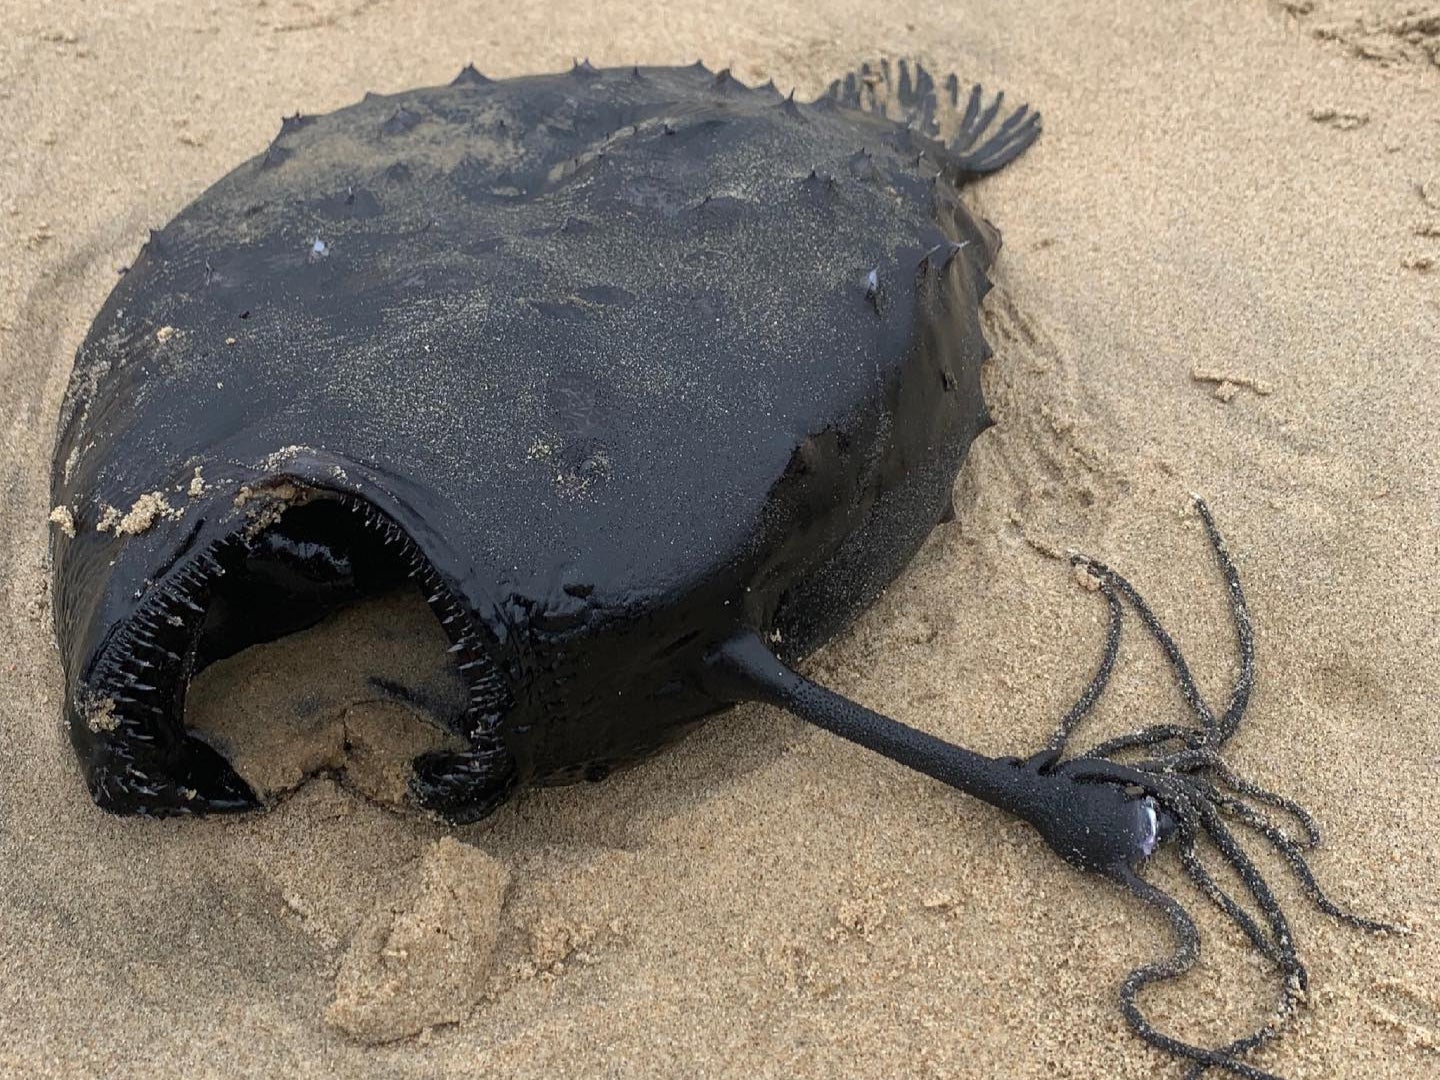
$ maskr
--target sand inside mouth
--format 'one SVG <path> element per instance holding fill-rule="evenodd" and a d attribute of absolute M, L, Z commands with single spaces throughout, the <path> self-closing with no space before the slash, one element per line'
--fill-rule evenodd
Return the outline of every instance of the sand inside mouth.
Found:
<path fill-rule="evenodd" d="M 413 758 L 430 750 L 464 748 L 466 744 L 449 730 L 467 707 L 466 689 L 447 651 L 449 643 L 418 590 L 402 588 L 346 606 L 312 627 L 277 640 L 253 646 L 204 668 L 192 682 L 186 701 L 186 726 L 218 748 L 267 803 L 287 795 L 317 775 L 338 776 L 346 787 L 371 800 L 393 808 L 411 807 L 407 792 Z"/>

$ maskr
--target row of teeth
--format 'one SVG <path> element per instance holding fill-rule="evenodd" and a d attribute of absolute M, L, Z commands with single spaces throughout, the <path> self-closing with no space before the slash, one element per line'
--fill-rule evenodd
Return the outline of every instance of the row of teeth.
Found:
<path fill-rule="evenodd" d="M 129 739 L 151 741 L 144 728 L 133 723 L 143 715 L 164 721 L 166 704 L 161 689 L 181 679 L 188 650 L 194 647 L 206 610 L 204 602 L 218 581 L 228 573 L 227 561 L 241 554 L 245 542 L 236 536 L 221 540 L 192 558 L 130 619 L 91 683 L 114 702 L 114 717 Z M 483 728 L 508 707 L 508 692 L 468 613 L 416 546 L 388 517 L 361 500 L 343 499 L 343 504 L 362 521 L 364 527 L 400 555 L 452 643 L 449 649 L 466 684 L 470 702 L 466 723 Z"/>
<path fill-rule="evenodd" d="M 457 668 L 468 689 L 470 704 L 466 720 L 473 728 L 466 735 L 472 738 L 481 733 L 477 729 L 485 726 L 508 709 L 509 695 L 498 668 L 488 654 L 469 614 L 408 536 L 386 516 L 368 504 L 357 500 L 346 500 L 347 507 L 361 517 L 366 527 L 379 535 L 387 546 L 395 548 L 409 568 L 409 575 L 423 590 L 427 603 L 452 642 L 448 651 L 456 660 Z"/>
<path fill-rule="evenodd" d="M 123 726 L 139 712 L 164 719 L 164 703 L 160 700 L 161 686 L 168 675 L 178 680 L 186 660 L 183 651 L 193 641 L 206 609 L 202 602 L 216 581 L 226 573 L 221 557 L 237 541 L 225 540 L 194 557 L 142 607 L 123 629 L 120 640 L 107 653 L 108 664 L 98 670 L 95 682 L 114 701 L 116 720 Z M 149 735 L 132 727 L 127 734 L 141 741 L 149 741 Z"/>

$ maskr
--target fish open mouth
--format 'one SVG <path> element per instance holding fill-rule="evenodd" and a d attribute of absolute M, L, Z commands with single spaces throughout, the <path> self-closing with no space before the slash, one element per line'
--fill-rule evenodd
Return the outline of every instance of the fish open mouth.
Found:
<path fill-rule="evenodd" d="M 508 705 L 509 689 L 492 654 L 488 635 L 459 594 L 395 519 L 362 497 L 280 478 L 243 490 L 236 505 L 254 501 L 235 530 L 202 544 L 197 523 L 132 612 L 99 647 L 71 724 L 72 737 L 89 767 L 89 783 L 97 804 L 112 812 L 158 816 L 246 810 L 260 806 L 262 798 L 213 744 L 186 725 L 186 693 L 198 672 L 247 648 L 305 630 L 344 607 L 410 586 L 418 589 L 444 633 L 452 663 L 465 688 L 465 705 L 437 719 L 468 745 L 465 751 L 434 751 L 417 758 L 409 789 L 414 802 L 458 821 L 481 816 L 472 806 L 508 792 L 507 758 L 493 728 Z"/>

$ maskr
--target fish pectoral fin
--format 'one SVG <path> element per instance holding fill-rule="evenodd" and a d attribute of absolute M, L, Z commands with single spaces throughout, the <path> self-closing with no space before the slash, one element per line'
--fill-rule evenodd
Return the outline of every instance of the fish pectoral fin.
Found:
<path fill-rule="evenodd" d="M 958 134 L 947 146 L 960 182 L 999 170 L 1020 156 L 1038 137 L 1041 131 L 1040 114 L 1023 105 L 1011 112 L 995 126 L 1004 100 L 1003 92 L 997 94 L 988 106 L 983 106 L 983 87 L 976 83 L 971 89 Z"/>
<path fill-rule="evenodd" d="M 939 153 L 943 163 L 953 170 L 957 184 L 999 170 L 1022 154 L 1040 136 L 1040 114 L 1025 105 L 1002 116 L 1003 91 L 986 104 L 983 86 L 974 83 L 961 106 L 961 83 L 955 74 L 948 75 L 941 87 L 921 63 L 902 60 L 895 64 L 883 59 L 877 65 L 863 64 L 860 68 L 833 82 L 820 100 L 882 117 L 902 126 L 902 136 L 912 133 L 923 141 L 908 143 L 911 152 Z M 942 140 L 951 129 L 956 133 L 947 143 Z"/>

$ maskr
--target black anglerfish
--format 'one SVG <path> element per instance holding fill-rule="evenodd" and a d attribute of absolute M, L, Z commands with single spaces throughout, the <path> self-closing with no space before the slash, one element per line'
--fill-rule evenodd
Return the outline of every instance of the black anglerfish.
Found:
<path fill-rule="evenodd" d="M 481 819 L 524 783 L 598 778 L 737 700 L 764 700 L 1023 817 L 1071 864 L 1106 875 L 1169 913 L 1180 943 L 1173 959 L 1136 971 L 1121 995 L 1130 1023 L 1150 1042 L 1196 1063 L 1259 1077 L 1240 1055 L 1271 1037 L 1277 1025 L 1220 1048 L 1190 1046 L 1151 1029 L 1134 1004 L 1140 988 L 1188 967 L 1197 937 L 1185 911 L 1136 872 L 1158 845 L 1175 839 L 1186 868 L 1284 974 L 1283 1016 L 1305 984 L 1283 914 L 1225 822 L 1251 826 L 1283 854 L 1326 909 L 1300 849 L 1265 813 L 1303 810 L 1235 776 L 1218 756 L 1245 710 L 1253 664 L 1244 594 L 1206 507 L 1199 506 L 1228 580 L 1242 649 L 1242 681 L 1220 717 L 1201 700 L 1178 651 L 1133 586 L 1091 561 L 1112 610 L 1110 639 L 1098 674 L 1046 750 L 1028 759 L 987 759 L 831 694 L 791 669 L 874 600 L 951 510 L 952 484 L 972 442 L 990 423 L 979 378 L 989 351 L 978 318 L 999 237 L 960 201 L 965 184 L 1012 161 L 1037 139 L 1039 116 L 907 64 L 861 68 L 811 104 L 696 67 L 598 70 L 585 63 L 562 75 L 490 81 L 468 67 L 451 85 L 367 99 L 330 115 L 288 117 L 271 147 L 212 186 L 144 245 L 80 347 L 61 418 L 54 467 L 54 597 L 70 734 L 95 802 L 113 813 L 164 815 L 247 810 L 260 800 L 222 754 L 185 726 L 186 687 L 212 661 L 314 623 L 336 607 L 414 579 L 442 625 L 470 700 L 454 726 L 467 747 L 418 757 L 410 790 L 419 805 L 456 823 Z M 1068 735 L 1105 686 L 1118 643 L 1125 598 L 1171 657 L 1199 726 L 1158 725 L 1062 761 Z M 1202 839 L 1238 870 L 1262 914 L 1259 922 L 1208 877 L 1197 850 Z"/>

